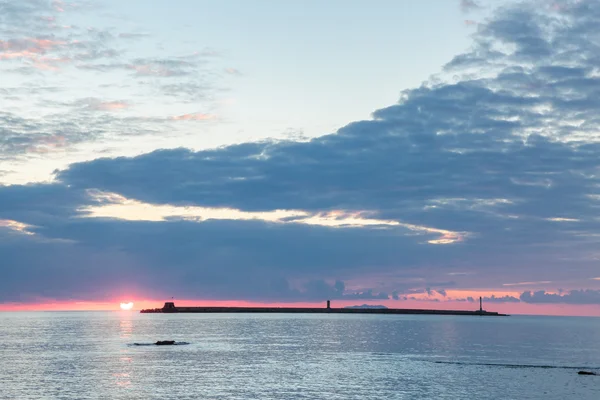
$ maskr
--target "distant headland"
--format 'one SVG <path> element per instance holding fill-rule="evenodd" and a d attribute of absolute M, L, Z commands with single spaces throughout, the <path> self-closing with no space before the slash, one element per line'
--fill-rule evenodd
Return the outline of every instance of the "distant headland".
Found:
<path fill-rule="evenodd" d="M 480 297 L 480 309 L 475 311 L 455 310 L 412 309 L 374 308 L 360 306 L 340 308 L 332 308 L 329 299 L 324 307 L 316 307 L 312 308 L 302 307 L 205 307 L 201 306 L 185 307 L 181 307 L 175 306 L 174 302 L 166 302 L 162 308 L 148 309 L 144 309 L 139 312 L 144 313 L 294 313 L 343 314 L 411 314 L 434 315 L 458 315 L 481 316 L 506 316 L 508 315 L 483 310 Z"/>

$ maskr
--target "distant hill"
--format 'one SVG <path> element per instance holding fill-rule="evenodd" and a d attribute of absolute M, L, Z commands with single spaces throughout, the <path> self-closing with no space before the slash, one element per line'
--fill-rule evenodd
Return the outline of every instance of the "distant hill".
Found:
<path fill-rule="evenodd" d="M 374 305 L 362 304 L 364 305 L 361 305 L 347 306 L 343 308 L 352 309 L 385 309 L 389 308 L 383 305 Z"/>

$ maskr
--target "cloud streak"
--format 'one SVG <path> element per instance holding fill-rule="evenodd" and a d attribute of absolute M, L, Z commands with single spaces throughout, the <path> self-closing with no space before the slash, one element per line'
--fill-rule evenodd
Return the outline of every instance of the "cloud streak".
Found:
<path fill-rule="evenodd" d="M 200 113 L 191 113 L 189 114 L 185 114 L 172 117 L 173 120 L 178 121 L 207 121 L 214 120 L 218 117 L 212 114 Z"/>

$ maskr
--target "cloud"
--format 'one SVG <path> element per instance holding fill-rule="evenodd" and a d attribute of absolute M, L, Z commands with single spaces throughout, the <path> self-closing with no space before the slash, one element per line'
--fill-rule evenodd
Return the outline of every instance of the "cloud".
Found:
<path fill-rule="evenodd" d="M 226 68 L 224 69 L 225 73 L 226 73 L 230 75 L 239 76 L 244 75 L 238 69 L 232 68 Z"/>
<path fill-rule="evenodd" d="M 47 1 L 39 0 L 25 0 L 21 2 L 13 2 L 1 1 L 0 6 L 0 11 L 3 15 L 0 20 L 0 32 L 3 32 L 6 39 L 0 41 L 0 68 L 7 65 L 19 64 L 20 68 L 13 68 L 10 72 L 26 74 L 30 73 L 34 70 L 57 71 L 61 67 L 69 66 L 76 60 L 97 60 L 105 58 L 113 58 L 120 54 L 118 50 L 111 47 L 113 36 L 109 31 L 96 29 L 91 27 L 84 30 L 75 26 L 62 24 L 59 22 L 67 12 L 57 12 L 57 3 L 65 11 L 71 12 L 95 8 L 91 4 L 79 2 L 55 2 L 51 7 Z"/>
<path fill-rule="evenodd" d="M 40 70 L 53 70 L 58 68 L 60 64 L 66 63 L 70 62 L 70 58 L 66 56 L 48 56 L 47 53 L 55 53 L 61 48 L 66 46 L 66 42 L 58 40 L 34 38 L 26 38 L 22 39 L 13 39 L 6 41 L 0 41 L 0 62 L 5 61 L 24 61 L 32 68 Z"/>
<path fill-rule="evenodd" d="M 472 0 L 460 0 L 460 7 L 462 12 L 467 13 L 478 9 L 481 8 L 479 4 L 476 1 Z"/>
<path fill-rule="evenodd" d="M 520 296 L 520 300 L 526 303 L 545 304 L 600 304 L 600 290 L 571 290 L 565 293 L 549 293 L 543 290 L 533 292 L 523 292 Z"/>
<path fill-rule="evenodd" d="M 26 224 L 17 221 L 9 220 L 1 220 L 0 218 L 0 229 L 5 228 L 3 229 L 8 229 L 15 232 L 28 235 L 33 235 L 34 233 L 29 230 L 30 226 Z"/>
<path fill-rule="evenodd" d="M 441 258 L 467 269 L 492 271 L 500 267 L 517 282 L 531 282 L 527 276 L 548 270 L 549 282 L 560 272 L 563 257 L 574 247 L 580 256 L 594 251 L 593 236 L 600 226 L 595 218 L 597 186 L 600 150 L 595 89 L 598 85 L 593 65 L 596 47 L 590 37 L 583 37 L 577 29 L 600 17 L 600 8 L 591 3 L 592 11 L 583 13 L 575 7 L 556 16 L 534 6 L 501 8 L 476 34 L 474 50 L 452 59 L 440 76 L 415 89 L 404 91 L 398 103 L 374 112 L 372 120 L 350 123 L 333 134 L 305 141 L 264 141 L 201 151 L 183 149 L 161 150 L 131 158 L 101 159 L 73 165 L 57 174 L 57 180 L 78 190 L 95 189 L 116 193 L 129 199 L 157 206 L 225 208 L 251 213 L 278 210 L 298 210 L 313 214 L 341 211 L 347 214 L 369 211 L 373 219 L 397 222 L 397 227 L 384 233 L 407 241 L 403 251 L 407 259 L 428 262 L 441 275 L 446 273 Z M 563 55 L 575 48 L 586 57 Z M 464 283 L 474 278 L 466 274 L 459 279 Z M 571 18 L 568 25 L 557 23 L 564 18 Z M 434 245 L 448 244 L 446 251 Z M 405 268 L 412 262 L 401 261 Z M 383 265 L 376 272 L 386 272 Z"/>
<path fill-rule="evenodd" d="M 504 286 L 527 286 L 542 285 L 546 285 L 552 283 L 552 281 L 527 281 L 527 282 L 507 283 L 501 285 Z"/>
<path fill-rule="evenodd" d="M 3 124 L 0 130 L 0 160 L 13 162 L 12 168 L 19 171 L 32 156 L 45 162 L 59 151 L 77 155 L 87 143 L 146 136 L 167 131 L 178 132 L 172 125 L 177 120 L 166 115 L 149 117 L 144 110 L 161 107 L 168 101 L 173 113 L 177 113 L 182 104 L 193 102 L 197 106 L 212 108 L 220 89 L 216 83 L 220 75 L 211 71 L 221 71 L 223 67 L 213 67 L 208 60 L 216 60 L 214 51 L 203 50 L 180 55 L 164 51 L 157 57 L 140 57 L 129 40 L 147 36 L 146 32 L 122 32 L 100 26 L 110 26 L 110 14 L 98 12 L 104 5 L 88 1 L 64 1 L 30 0 L 16 1 L 0 0 L 0 72 L 8 77 L 0 87 L 4 102 L 0 118 Z M 77 24 L 81 16 L 86 16 L 91 11 L 96 12 L 95 25 L 82 27 Z M 82 87 L 94 96 L 83 99 L 77 88 Z M 62 93 L 59 97 L 56 91 L 50 91 L 47 87 L 59 87 Z M 118 91 L 118 100 L 108 100 Z M 143 104 L 134 110 L 132 104 Z M 115 113 L 126 108 L 128 113 Z M 73 106 L 80 108 L 74 113 Z"/>
<path fill-rule="evenodd" d="M 125 137 L 131 137 L 154 134 L 157 127 L 166 124 L 163 118 L 156 119 L 129 117 L 120 117 L 114 112 L 128 107 L 130 103 L 83 99 L 86 101 L 78 101 L 74 103 L 65 103 L 47 102 L 56 106 L 68 108 L 63 112 L 42 116 L 32 115 L 27 118 L 20 117 L 12 113 L 0 112 L 0 159 L 14 162 L 24 155 L 43 154 L 67 150 L 81 144 L 109 138 L 116 136 Z"/>
<path fill-rule="evenodd" d="M 325 226 L 292 223 L 276 224 L 258 220 L 222 220 L 208 219 L 200 222 L 177 219 L 158 221 L 129 221 L 101 218 L 88 218 L 76 211 L 83 204 L 109 204 L 117 200 L 110 196 L 98 197 L 64 186 L 49 184 L 43 185 L 5 187 L 0 190 L 0 219 L 11 219 L 27 226 L 34 235 L 28 240 L 5 242 L 0 247 L 5 260 L 16 268 L 10 279 L 3 283 L 8 289 L 3 292 L 4 299 L 14 298 L 20 292 L 31 292 L 36 286 L 25 278 L 45 268 L 55 271 L 52 280 L 45 286 L 44 294 L 59 297 L 63 293 L 85 291 L 91 286 L 83 280 L 99 276 L 92 270 L 83 275 L 67 276 L 78 263 L 95 264 L 100 253 L 102 261 L 112 265 L 97 283 L 116 287 L 126 279 L 140 283 L 148 296 L 164 296 L 170 292 L 183 296 L 222 299 L 244 299 L 290 301 L 337 299 L 382 299 L 388 297 L 383 291 L 367 287 L 359 290 L 347 290 L 342 286 L 323 283 L 309 276 L 327 276 L 328 281 L 339 274 L 346 276 L 367 266 L 372 271 L 395 267 L 400 256 L 412 264 L 419 259 L 405 254 L 411 241 L 410 237 L 399 237 L 381 230 L 335 229 Z M 166 279 L 163 273 L 166 264 L 170 265 L 170 274 Z M 301 284 L 283 285 L 292 278 Z M 379 256 L 374 258 L 370 251 L 379 251 Z M 89 296 L 96 295 L 99 290 L 93 290 Z"/>
<path fill-rule="evenodd" d="M 219 208 L 208 208 L 188 206 L 182 207 L 162 205 L 154 205 L 124 198 L 117 194 L 92 191 L 91 195 L 99 204 L 83 207 L 77 211 L 87 218 L 110 218 L 137 221 L 163 221 L 179 219 L 200 222 L 211 219 L 224 220 L 260 220 L 273 223 L 289 223 L 350 228 L 372 226 L 383 228 L 388 227 L 397 227 L 403 225 L 397 222 L 373 219 L 368 217 L 368 212 L 351 214 L 340 211 L 332 211 L 325 213 L 309 213 L 299 210 L 276 210 L 268 212 L 247 212 L 235 209 Z M 430 232 L 430 228 L 411 226 L 408 229 Z"/>
<path fill-rule="evenodd" d="M 345 283 L 339 280 L 332 284 L 330 284 L 323 280 L 311 280 L 304 284 L 304 291 L 300 292 L 305 299 L 311 300 L 363 300 L 389 299 L 389 296 L 385 292 L 374 293 L 372 289 L 366 289 L 362 291 L 352 292 L 347 292 L 345 288 Z"/>
<path fill-rule="evenodd" d="M 458 287 L 493 287 L 500 282 L 543 285 L 563 281 L 565 264 L 580 266 L 569 271 L 569 279 L 590 286 L 590 290 L 561 293 L 524 292 L 522 302 L 562 302 L 595 301 L 588 268 L 596 265 L 600 168 L 598 38 L 584 33 L 600 23 L 600 3 L 589 1 L 571 4 L 558 12 L 540 2 L 504 6 L 476 28 L 473 48 L 450 61 L 441 72 L 419 87 L 404 91 L 397 103 L 375 111 L 372 119 L 350 123 L 332 134 L 312 139 L 244 143 L 210 150 L 164 149 L 133 157 L 103 158 L 71 165 L 56 172 L 56 180 L 48 186 L 0 187 L 0 219 L 26 224 L 35 235 L 11 235 L 11 245 L 3 244 L 0 251 L 18 271 L 4 287 L 6 299 L 22 291 L 62 293 L 87 279 L 109 288 L 125 276 L 155 295 L 174 292 L 207 298 L 316 299 L 345 296 L 404 299 L 429 293 L 443 299 L 446 286 L 429 284 L 452 273 Z M 76 116 L 21 117 L 4 111 L 0 139 L 3 153 L 11 155 L 64 140 L 66 145 L 106 137 L 107 133 L 134 134 L 143 120 L 117 119 L 111 113 L 99 112 Z M 185 57 L 143 58 L 95 62 L 80 66 L 82 70 L 156 79 L 151 89 L 177 96 L 178 88 L 194 83 L 182 97 L 189 100 L 202 85 L 203 55 Z M 386 277 L 383 286 L 365 285 L 353 292 L 330 285 L 336 280 L 354 281 L 379 276 Z M 395 276 L 418 270 L 420 280 L 404 291 Z M 145 207 L 144 213 L 128 220 L 119 217 L 122 205 Z M 68 274 L 85 264 L 111 266 L 104 274 L 88 268 L 80 278 Z M 46 289 L 24 277 L 41 271 L 45 280 L 51 273 L 56 273 Z M 180 114 L 163 120 L 205 120 L 208 114 Z M 237 218 L 205 218 L 220 210 L 230 210 Z M 486 298 L 489 302 L 515 302 L 515 296 Z M 91 196 L 92 191 L 111 193 L 112 201 Z M 68 242 L 38 243 L 38 237 Z M 279 210 L 285 211 L 277 221 L 269 220 Z M 389 222 L 369 225 L 364 220 Z M 97 100 L 98 109 L 108 100 Z"/>
<path fill-rule="evenodd" d="M 26 38 L 22 39 L 13 39 L 6 41 L 0 40 L 0 57 L 12 58 L 15 56 L 9 56 L 12 54 L 17 54 L 21 56 L 25 55 L 44 54 L 52 50 L 65 45 L 66 42 L 58 40 L 34 38 Z"/>
<path fill-rule="evenodd" d="M 207 121 L 216 119 L 216 116 L 212 114 L 198 113 L 190 113 L 172 117 L 173 120 L 180 121 Z"/>
<path fill-rule="evenodd" d="M 520 302 L 520 299 L 513 296 L 505 295 L 506 296 L 497 297 L 493 295 L 489 297 L 484 297 L 483 300 L 484 303 L 516 303 Z"/>
<path fill-rule="evenodd" d="M 137 77 L 138 76 L 171 77 L 182 76 L 191 74 L 196 64 L 188 60 L 176 59 L 173 58 L 169 59 L 154 59 L 144 58 L 142 59 L 136 59 L 126 67 L 136 72 Z"/>
<path fill-rule="evenodd" d="M 103 101 L 99 99 L 95 98 L 86 98 L 76 101 L 74 104 L 81 107 L 85 110 L 94 111 L 118 111 L 129 108 L 131 106 L 129 102 L 125 101 Z"/>
<path fill-rule="evenodd" d="M 30 228 L 34 236 L 15 236 L 10 240 L 3 238 L 0 244 L 3 260 L 14 268 L 0 283 L 0 301 L 15 300 L 26 293 L 58 298 L 77 298 L 94 299 L 109 297 L 126 284 L 129 292 L 139 285 L 145 295 L 161 297 L 173 292 L 180 296 L 220 299 L 244 299 L 282 301 L 321 301 L 327 299 L 381 299 L 386 295 L 367 290 L 345 292 L 343 281 L 332 284 L 319 280 L 309 280 L 302 284 L 291 285 L 287 277 L 295 270 L 314 262 L 309 254 L 303 254 L 293 240 L 305 236 L 294 227 L 277 229 L 253 222 L 241 225 L 214 221 L 198 224 L 181 221 L 160 226 L 156 223 L 125 223 L 121 222 L 73 220 L 46 215 L 42 226 Z M 345 256 L 340 258 L 335 249 L 316 251 L 331 260 L 338 259 L 339 268 L 350 259 Z M 283 252 L 296 255 L 296 265 L 277 265 Z M 325 266 L 332 272 L 336 266 L 323 260 L 308 269 L 315 273 Z M 271 254 L 253 251 L 267 244 L 278 247 Z M 38 214 L 30 211 L 21 215 L 24 220 L 40 220 Z M 350 235 L 356 236 L 357 251 L 365 235 Z M 170 273 L 165 276 L 164 270 L 167 259 L 170 265 Z M 327 231 L 322 231 L 319 238 L 328 242 Z M 178 248 L 178 256 L 173 258 L 172 247 Z M 358 252 L 352 251 L 349 257 L 360 256 Z M 140 253 L 152 241 L 151 247 Z M 312 235 L 320 233 L 311 228 Z M 255 256 L 248 257 L 249 249 Z M 239 233 L 232 235 L 232 228 Z M 186 237 L 195 239 L 181 241 Z M 32 281 L 31 276 L 39 278 Z"/>
<path fill-rule="evenodd" d="M 210 96 L 211 89 L 209 85 L 196 82 L 183 82 L 185 83 L 165 84 L 161 85 L 160 88 L 162 94 L 183 100 L 190 102 L 205 100 Z"/>
<path fill-rule="evenodd" d="M 120 38 L 125 39 L 139 39 L 144 38 L 150 36 L 150 34 L 148 33 L 121 33 L 117 36 Z"/>
<path fill-rule="evenodd" d="M 573 290 L 565 291 L 559 290 L 558 293 L 553 293 L 542 290 L 532 292 L 528 291 L 522 292 L 518 298 L 513 296 L 506 295 L 497 297 L 494 295 L 482 298 L 484 303 L 516 303 L 520 302 L 532 304 L 600 304 L 600 290 L 584 289 L 579 290 Z M 455 299 L 459 301 L 467 300 L 471 302 L 476 301 L 471 297 L 464 299 Z"/>

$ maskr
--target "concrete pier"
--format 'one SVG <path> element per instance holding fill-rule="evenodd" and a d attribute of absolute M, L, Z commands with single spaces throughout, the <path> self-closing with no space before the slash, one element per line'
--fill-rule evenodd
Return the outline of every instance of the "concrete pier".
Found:
<path fill-rule="evenodd" d="M 324 314 L 328 313 L 345 314 L 407 314 L 430 315 L 457 315 L 480 316 L 508 316 L 497 312 L 484 311 L 481 307 L 475 311 L 453 310 L 413 309 L 371 308 L 332 308 L 328 300 L 326 307 L 319 308 L 293 307 L 204 307 L 200 306 L 188 307 L 178 307 L 172 302 L 166 302 L 163 308 L 147 309 L 139 311 L 142 313 L 301 313 Z"/>

